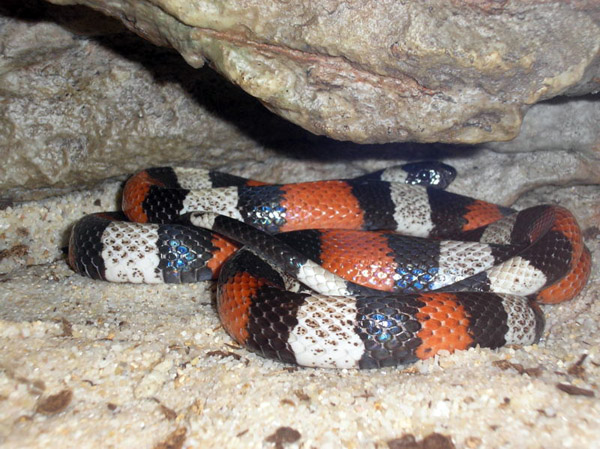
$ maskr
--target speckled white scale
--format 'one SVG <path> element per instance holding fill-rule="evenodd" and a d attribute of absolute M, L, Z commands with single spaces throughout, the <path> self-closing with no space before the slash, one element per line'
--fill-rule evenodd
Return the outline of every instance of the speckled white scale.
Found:
<path fill-rule="evenodd" d="M 397 224 L 397 230 L 403 234 L 421 237 L 427 237 L 434 227 L 434 224 L 431 219 L 431 210 L 426 189 L 417 186 L 395 183 L 390 183 L 390 189 L 391 199 L 395 205 L 394 218 Z"/>
<path fill-rule="evenodd" d="M 354 330 L 357 313 L 355 301 L 349 298 L 314 295 L 306 298 L 304 303 L 298 310 L 297 315 L 298 323 L 290 333 L 288 341 L 294 353 L 297 363 L 304 366 L 336 368 L 358 368 L 358 363 L 365 351 L 364 345 L 358 334 Z"/>
<path fill-rule="evenodd" d="M 476 242 L 450 241 L 440 241 L 439 270 L 434 279 L 433 284 L 435 289 L 457 282 L 465 278 L 476 274 L 490 268 L 494 265 L 495 260 L 489 245 Z"/>
<path fill-rule="evenodd" d="M 201 211 L 213 212 L 239 220 L 243 220 L 237 208 L 238 200 L 238 191 L 237 187 L 224 187 L 222 188 L 216 188 L 201 190 L 194 190 L 189 192 L 184 200 L 181 215 L 188 212 Z"/>
<path fill-rule="evenodd" d="M 520 256 L 516 256 L 490 269 L 487 275 L 490 282 L 490 289 L 495 292 L 502 293 L 525 295 L 533 294 L 546 285 L 547 279 L 545 275 L 528 261 Z"/>
<path fill-rule="evenodd" d="M 215 220 L 218 214 L 210 213 L 199 212 L 197 213 L 191 213 L 189 217 L 190 223 L 195 226 L 206 229 L 213 229 Z"/>
<path fill-rule="evenodd" d="M 511 244 L 511 234 L 513 230 L 515 222 L 517 218 L 516 212 L 515 214 L 505 217 L 487 226 L 480 239 L 480 242 L 492 244 Z"/>
<path fill-rule="evenodd" d="M 141 224 L 122 222 L 111 222 L 102 233 L 102 243 L 103 247 L 101 255 L 104 261 L 106 280 L 113 282 L 148 283 L 164 283 L 163 278 L 158 266 L 160 261 L 157 245 L 158 239 L 158 225 Z"/>
<path fill-rule="evenodd" d="M 347 288 L 347 283 L 344 279 L 325 269 L 309 259 L 298 271 L 296 276 L 299 281 L 315 291 L 324 295 L 340 296 L 351 295 Z"/>
<path fill-rule="evenodd" d="M 408 172 L 403 169 L 402 166 L 395 166 L 384 169 L 380 177 L 381 181 L 386 181 L 392 183 L 396 183 L 405 184 L 408 177 Z"/>
<path fill-rule="evenodd" d="M 173 170 L 177 176 L 177 180 L 181 188 L 190 190 L 201 189 L 208 189 L 213 187 L 209 175 L 209 170 L 200 168 L 173 167 Z"/>
<path fill-rule="evenodd" d="M 507 325 L 509 329 L 505 336 L 506 344 L 522 344 L 526 345 L 534 343 L 536 339 L 536 317 L 534 312 L 528 304 L 528 300 L 523 297 L 511 295 L 500 295 L 502 298 L 502 304 L 504 309 L 507 314 Z"/>

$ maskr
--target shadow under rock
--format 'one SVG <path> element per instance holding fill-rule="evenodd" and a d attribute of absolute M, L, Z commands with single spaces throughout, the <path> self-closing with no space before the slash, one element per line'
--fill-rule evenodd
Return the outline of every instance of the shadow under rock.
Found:
<path fill-rule="evenodd" d="M 173 49 L 158 47 L 129 31 L 117 20 L 83 6 L 56 6 L 41 0 L 4 0 L 0 7 L 0 15 L 27 21 L 53 21 L 75 34 L 94 41 L 129 60 L 140 64 L 149 72 L 157 83 L 176 83 L 189 93 L 196 102 L 213 115 L 233 125 L 249 138 L 265 148 L 288 158 L 305 161 L 311 160 L 320 161 L 373 159 L 394 160 L 450 159 L 479 151 L 480 146 L 440 144 L 399 143 L 379 144 L 361 144 L 337 141 L 327 137 L 315 135 L 269 111 L 257 100 L 207 66 L 195 70 Z"/>

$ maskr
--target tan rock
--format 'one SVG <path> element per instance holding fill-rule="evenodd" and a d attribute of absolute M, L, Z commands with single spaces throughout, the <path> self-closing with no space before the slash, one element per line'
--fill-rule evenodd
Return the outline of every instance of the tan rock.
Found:
<path fill-rule="evenodd" d="M 207 61 L 226 77 L 260 100 L 269 109 L 314 133 L 361 143 L 412 141 L 427 142 L 474 143 L 512 139 L 518 134 L 524 112 L 529 104 L 569 92 L 580 94 L 598 90 L 600 31 L 598 22 L 600 4 L 593 0 L 574 2 L 531 0 L 524 2 L 464 1 L 390 1 L 370 0 L 303 2 L 244 0 L 217 1 L 211 0 L 50 0 L 57 4 L 83 4 L 119 18 L 127 27 L 156 44 L 172 46 L 180 52 L 193 67 L 200 67 Z"/>
<path fill-rule="evenodd" d="M 458 170 L 484 170 L 492 181 L 476 187 L 490 200 L 501 201 L 515 197 L 515 190 L 506 190 L 506 197 L 497 197 L 495 193 L 507 170 L 523 170 L 528 188 L 545 183 L 598 183 L 600 148 L 600 97 L 593 95 L 560 98 L 532 105 L 523 122 L 519 136 L 512 141 L 488 143 L 472 147 L 440 144 L 391 143 L 379 145 L 363 145 L 317 137 L 268 111 L 257 101 L 206 67 L 194 70 L 174 51 L 156 46 L 131 34 L 117 21 L 85 7 L 61 7 L 37 0 L 6 0 L 0 3 L 0 171 L 0 209 L 6 197 L 14 201 L 53 194 L 47 187 L 77 187 L 88 186 L 112 176 L 123 176 L 149 166 L 186 164 L 210 167 L 281 181 L 335 177 L 346 167 L 354 174 L 382 167 L 376 163 L 358 167 L 360 160 L 403 161 L 407 158 L 450 158 L 453 165 L 459 158 Z M 296 162 L 300 159 L 311 162 L 311 170 L 305 171 Z M 518 157 L 494 157 L 500 152 L 520 153 Z M 582 84 L 580 93 L 584 92 L 590 86 Z"/>

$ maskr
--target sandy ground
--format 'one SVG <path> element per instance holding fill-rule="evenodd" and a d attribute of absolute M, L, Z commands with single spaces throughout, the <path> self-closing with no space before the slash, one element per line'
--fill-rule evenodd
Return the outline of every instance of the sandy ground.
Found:
<path fill-rule="evenodd" d="M 544 307 L 548 323 L 542 340 L 538 345 L 497 350 L 474 349 L 450 355 L 446 353 L 405 368 L 370 371 L 305 369 L 265 360 L 236 346 L 221 328 L 211 301 L 213 287 L 208 283 L 180 286 L 115 285 L 83 278 L 70 270 L 61 251 L 73 222 L 84 213 L 115 207 L 120 182 L 111 180 L 95 189 L 9 206 L 0 211 L 0 353 L 0 447 L 5 448 L 377 448 L 419 447 L 419 441 L 428 436 L 429 447 L 486 448 L 600 448 L 600 278 L 596 261 L 587 289 L 571 303 Z M 600 188 L 596 186 L 540 188 L 522 197 L 516 206 L 552 202 L 566 206 L 577 214 L 595 261 L 600 260 Z M 413 435 L 418 442 L 408 446 L 407 441 L 405 434 Z"/>

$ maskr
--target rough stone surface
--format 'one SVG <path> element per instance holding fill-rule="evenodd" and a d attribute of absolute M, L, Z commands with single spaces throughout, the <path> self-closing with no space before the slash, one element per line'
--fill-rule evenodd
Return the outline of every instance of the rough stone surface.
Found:
<path fill-rule="evenodd" d="M 151 42 L 176 48 L 193 67 L 200 67 L 207 61 L 227 78 L 258 99 L 272 111 L 316 134 L 362 143 L 399 142 L 404 141 L 466 143 L 506 140 L 516 137 L 528 105 L 563 94 L 578 95 L 598 91 L 600 84 L 600 4 L 593 0 L 572 2 L 541 0 L 519 2 L 489 1 L 431 1 L 329 0 L 318 2 L 265 2 L 261 0 L 110 0 L 49 0 L 58 4 L 83 4 L 118 18 L 128 27 Z"/>
<path fill-rule="evenodd" d="M 133 171 L 141 166 L 162 165 L 166 160 L 181 161 L 207 160 L 208 165 L 241 157 L 258 158 L 257 143 L 243 131 L 250 124 L 237 119 L 252 115 L 262 119 L 261 124 L 271 129 L 278 129 L 269 120 L 284 121 L 264 111 L 248 96 L 239 97 L 240 92 L 209 70 L 196 71 L 183 62 L 176 53 L 158 48 L 127 32 L 118 22 L 85 8 L 61 8 L 41 2 L 25 2 L 23 9 L 16 6 L 7 10 L 0 6 L 0 49 L 0 169 L 0 189 L 79 185 Z"/>
<path fill-rule="evenodd" d="M 127 32 L 119 22 L 84 7 L 60 7 L 36 0 L 6 0 L 0 7 L 0 143 L 0 197 L 16 199 L 55 193 L 57 188 L 90 185 L 111 176 L 121 176 L 148 166 L 189 163 L 210 166 L 242 167 L 250 161 L 258 166 L 290 157 L 305 160 L 340 160 L 339 164 L 395 158 L 470 158 L 474 155 L 490 155 L 489 148 L 495 152 L 532 153 L 513 156 L 519 161 L 526 159 L 543 161 L 544 167 L 533 177 L 553 183 L 598 183 L 600 144 L 600 99 L 597 95 L 574 98 L 564 97 L 534 105 L 525 117 L 521 133 L 514 141 L 465 147 L 440 144 L 410 144 L 360 145 L 317 137 L 265 110 L 260 103 L 206 68 L 193 70 L 176 53 L 153 45 Z M 491 173 L 497 162 L 477 163 L 496 180 L 501 180 L 505 172 Z M 54 187 L 53 191 L 28 191 L 27 188 Z M 327 176 L 327 172 L 315 172 L 316 177 Z"/>

